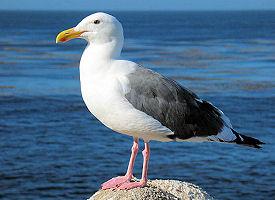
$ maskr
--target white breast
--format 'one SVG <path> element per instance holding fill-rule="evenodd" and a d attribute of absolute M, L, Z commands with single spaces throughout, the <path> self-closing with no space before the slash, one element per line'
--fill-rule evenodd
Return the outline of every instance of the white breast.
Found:
<path fill-rule="evenodd" d="M 80 69 L 81 89 L 83 99 L 89 110 L 93 115 L 105 125 L 115 131 L 121 133 L 141 138 L 145 140 L 151 140 L 168 141 L 170 140 L 166 136 L 174 133 L 172 131 L 150 116 L 134 108 L 127 100 L 124 96 L 128 89 L 127 84 L 128 81 L 126 75 L 136 68 L 131 62 L 125 62 L 123 66 L 123 61 L 115 61 L 109 63 L 110 67 L 106 70 L 101 70 L 99 68 L 96 72 L 86 67 L 84 69 L 81 65 Z"/>

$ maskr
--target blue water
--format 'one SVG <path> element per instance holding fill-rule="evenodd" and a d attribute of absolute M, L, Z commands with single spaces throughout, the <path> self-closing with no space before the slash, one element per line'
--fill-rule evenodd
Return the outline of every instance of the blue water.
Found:
<path fill-rule="evenodd" d="M 175 179 L 191 182 L 200 186 L 217 199 L 241 199 L 246 200 L 275 199 L 275 122 L 275 12 L 267 12 L 255 11 L 251 12 L 112 12 L 123 23 L 126 37 L 123 56 L 172 78 L 194 91 L 201 97 L 211 101 L 230 117 L 233 125 L 238 131 L 258 138 L 268 143 L 260 150 L 232 145 L 213 143 L 169 143 L 151 142 L 152 151 L 149 175 L 150 179 Z M 80 92 L 78 63 L 85 45 L 85 41 L 74 41 L 61 45 L 55 45 L 55 37 L 58 32 L 76 25 L 88 12 L 4 12 L 0 11 L 0 18 L 0 145 L 0 199 L 16 200 L 43 199 L 55 200 L 86 199 L 99 188 L 100 184 L 113 176 L 122 175 L 127 167 L 132 140 L 130 137 L 114 133 L 99 122 L 89 113 L 82 100 Z M 135 174 L 140 177 L 142 160 L 140 154 L 136 161 Z"/>

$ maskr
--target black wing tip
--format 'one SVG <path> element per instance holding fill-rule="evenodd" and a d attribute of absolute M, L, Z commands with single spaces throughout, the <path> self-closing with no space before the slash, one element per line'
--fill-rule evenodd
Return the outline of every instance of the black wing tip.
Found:
<path fill-rule="evenodd" d="M 233 132 L 237 138 L 233 141 L 237 144 L 243 145 L 246 146 L 255 148 L 260 149 L 262 148 L 261 144 L 262 145 L 266 144 L 265 143 L 255 138 L 251 137 L 241 134 L 240 134 L 234 130 L 232 129 Z"/>

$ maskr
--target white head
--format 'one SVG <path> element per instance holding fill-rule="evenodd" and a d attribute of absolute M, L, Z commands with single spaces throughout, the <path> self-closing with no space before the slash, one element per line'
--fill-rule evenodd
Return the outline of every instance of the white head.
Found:
<path fill-rule="evenodd" d="M 98 12 L 86 17 L 76 26 L 70 29 L 60 32 L 56 38 L 56 43 L 62 42 L 66 42 L 72 39 L 77 38 L 81 38 L 86 40 L 89 44 L 89 46 L 98 47 L 102 47 L 107 46 L 112 49 L 120 52 L 122 48 L 124 40 L 122 24 L 114 17 L 106 13 Z"/>

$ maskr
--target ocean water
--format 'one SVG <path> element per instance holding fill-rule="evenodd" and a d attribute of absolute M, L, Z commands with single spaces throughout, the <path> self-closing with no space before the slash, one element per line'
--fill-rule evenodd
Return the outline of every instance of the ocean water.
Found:
<path fill-rule="evenodd" d="M 150 179 L 175 179 L 191 182 L 200 186 L 217 199 L 229 200 L 236 199 L 248 200 L 275 199 L 275 88 L 275 11 L 255 11 L 251 12 L 112 12 L 123 24 L 126 38 L 123 54 L 124 58 L 132 60 L 174 79 L 195 92 L 202 98 L 210 101 L 224 111 L 238 131 L 267 142 L 261 150 L 233 145 L 214 143 L 169 143 L 151 142 L 151 156 L 149 172 Z M 127 166 L 132 142 L 130 137 L 115 133 L 104 126 L 89 113 L 82 100 L 80 92 L 78 63 L 82 52 L 86 45 L 84 41 L 76 40 L 65 44 L 55 45 L 55 37 L 58 32 L 76 25 L 89 12 L 6 12 L 0 11 L 0 158 L 0 199 L 14 200 L 45 199 L 54 200 L 85 199 L 99 189 L 101 183 L 114 176 L 125 174 Z M 134 171 L 136 176 L 140 177 L 142 158 L 139 153 Z"/>

